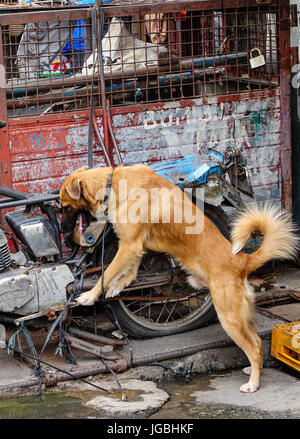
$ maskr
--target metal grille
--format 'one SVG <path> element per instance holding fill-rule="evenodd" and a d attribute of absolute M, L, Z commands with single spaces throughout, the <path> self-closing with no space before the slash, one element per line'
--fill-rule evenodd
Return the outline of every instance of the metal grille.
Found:
<path fill-rule="evenodd" d="M 40 7 L 47 8 L 53 8 L 62 7 L 66 6 L 66 4 L 72 3 L 72 0 L 0 0 L 0 8 L 3 7 L 7 8 L 8 7 L 13 7 L 13 9 L 20 8 L 25 8 L 23 7 L 30 8 Z"/>
<path fill-rule="evenodd" d="M 9 117 L 71 111 L 89 108 L 91 93 L 95 107 L 100 107 L 104 87 L 101 94 L 101 70 L 105 81 L 105 98 L 110 100 L 110 106 L 121 106 L 139 103 L 151 103 L 239 93 L 279 86 L 279 15 L 277 6 L 263 6 L 207 11 L 188 10 L 173 12 L 170 2 L 170 11 L 152 14 L 144 14 L 140 6 L 134 16 L 113 16 L 109 8 L 105 8 L 105 18 L 96 28 L 86 12 L 84 19 L 79 13 L 70 20 L 51 21 L 52 11 L 48 12 L 48 21 L 31 23 L 24 21 L 20 33 L 12 32 L 11 24 L 2 27 L 3 52 L 6 75 L 7 104 Z M 261 61 L 260 55 L 264 58 L 258 67 L 252 68 L 251 62 Z M 98 43 L 100 33 L 102 40 L 102 47 Z M 97 56 L 101 49 L 103 57 Z M 18 18 L 17 25 L 22 24 Z"/>

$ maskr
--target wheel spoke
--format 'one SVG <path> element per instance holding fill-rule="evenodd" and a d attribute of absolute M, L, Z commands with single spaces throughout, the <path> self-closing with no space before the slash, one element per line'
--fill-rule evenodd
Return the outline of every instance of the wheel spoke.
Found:
<path fill-rule="evenodd" d="M 144 309 L 150 306 L 151 302 L 146 303 L 144 306 L 143 306 L 139 308 L 134 311 L 133 312 L 132 310 L 133 314 L 135 314 L 142 311 Z M 144 303 L 143 301 L 142 303 Z"/>
<path fill-rule="evenodd" d="M 165 302 L 161 311 L 157 319 L 156 318 L 156 323 L 158 323 L 161 316 L 164 310 L 165 309 L 168 302 Z"/>
<path fill-rule="evenodd" d="M 156 300 L 151 300 L 147 301 L 147 298 L 151 299 L 153 296 L 151 289 L 145 293 L 143 288 L 141 294 L 141 299 L 137 299 L 132 301 L 129 300 L 126 306 L 134 315 L 138 315 L 142 319 L 150 321 L 155 321 L 155 323 L 163 323 L 176 322 L 176 320 L 180 320 L 186 318 L 187 315 L 192 313 L 204 303 L 203 299 L 199 297 L 200 292 L 187 291 L 187 297 L 183 297 L 179 299 L 173 298 L 175 299 Z M 154 318 L 153 314 L 158 307 L 161 307 L 158 317 Z M 177 292 L 178 295 L 182 295 L 185 288 L 180 288 Z M 164 313 L 168 313 L 166 317 L 162 322 L 161 320 Z M 191 302 L 196 299 L 196 304 Z M 171 304 L 171 309 L 168 308 Z"/>
<path fill-rule="evenodd" d="M 170 313 L 169 314 L 168 318 L 166 319 L 165 323 L 169 323 L 168 322 L 172 314 L 174 309 L 176 306 L 178 302 L 179 301 L 175 302 L 172 308 Z M 174 317 L 173 320 L 174 322 Z"/>

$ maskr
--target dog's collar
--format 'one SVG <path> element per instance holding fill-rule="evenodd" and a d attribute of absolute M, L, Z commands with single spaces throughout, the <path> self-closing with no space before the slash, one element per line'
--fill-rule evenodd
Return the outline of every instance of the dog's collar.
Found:
<path fill-rule="evenodd" d="M 108 206 L 110 195 L 112 185 L 113 171 L 109 176 L 107 181 L 106 188 L 106 193 L 104 197 L 103 204 L 106 206 L 104 210 L 104 213 L 107 217 L 108 213 Z"/>

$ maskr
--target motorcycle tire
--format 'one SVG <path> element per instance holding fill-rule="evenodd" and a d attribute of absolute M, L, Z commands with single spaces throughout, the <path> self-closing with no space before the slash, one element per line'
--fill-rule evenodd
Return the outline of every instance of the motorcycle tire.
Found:
<path fill-rule="evenodd" d="M 124 333 L 137 339 L 146 338 L 150 338 L 181 333 L 202 327 L 217 319 L 216 313 L 213 304 L 209 291 L 205 288 L 203 303 L 191 312 L 186 314 L 184 317 L 173 320 L 166 318 L 166 321 L 158 322 L 153 320 L 152 316 L 140 315 L 137 304 L 137 309 L 132 310 L 132 302 L 123 300 L 114 301 L 109 304 L 107 311 L 113 322 L 117 319 L 118 324 Z M 217 207 L 205 204 L 204 207 L 205 214 L 228 240 L 230 235 L 227 215 L 221 207 Z M 135 291 L 135 296 L 138 294 L 151 294 L 150 288 Z M 190 300 L 189 299 L 192 295 L 186 297 L 185 301 L 178 305 L 173 305 L 174 300 L 167 306 L 180 306 L 187 307 L 185 303 Z M 140 306 L 143 311 L 147 306 L 147 302 L 143 301 Z M 160 301 L 160 307 L 166 306 L 167 301 Z M 183 288 L 189 291 L 192 289 L 187 283 Z M 154 306 L 149 302 L 148 306 L 149 310 Z M 156 316 L 159 310 L 155 310 Z M 195 297 L 191 299 L 195 301 Z M 124 295 L 122 291 L 121 295 Z"/>

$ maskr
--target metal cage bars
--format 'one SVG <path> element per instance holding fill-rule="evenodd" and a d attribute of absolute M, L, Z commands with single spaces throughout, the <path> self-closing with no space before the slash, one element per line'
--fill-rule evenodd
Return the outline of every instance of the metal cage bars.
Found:
<path fill-rule="evenodd" d="M 153 13 L 145 13 L 148 9 L 142 6 L 127 8 L 129 15 L 124 15 L 124 8 L 103 7 L 105 19 L 102 23 L 98 15 L 98 27 L 94 29 L 90 17 L 90 9 L 55 10 L 9 14 L 0 18 L 8 116 L 12 118 L 21 115 L 35 115 L 89 109 L 92 88 L 94 107 L 101 107 L 102 99 L 98 50 L 99 34 L 101 34 L 105 83 L 105 99 L 109 101 L 111 106 L 121 106 L 139 103 L 151 103 L 194 98 L 212 95 L 226 95 L 276 87 L 280 84 L 279 51 L 279 12 L 277 4 L 215 10 L 201 9 L 200 1 L 185 4 L 185 9 L 172 8 L 172 3 L 161 8 L 157 6 Z M 262 54 L 264 63 L 252 69 L 250 57 L 257 59 Z M 98 42 L 92 41 L 95 35 Z"/>

